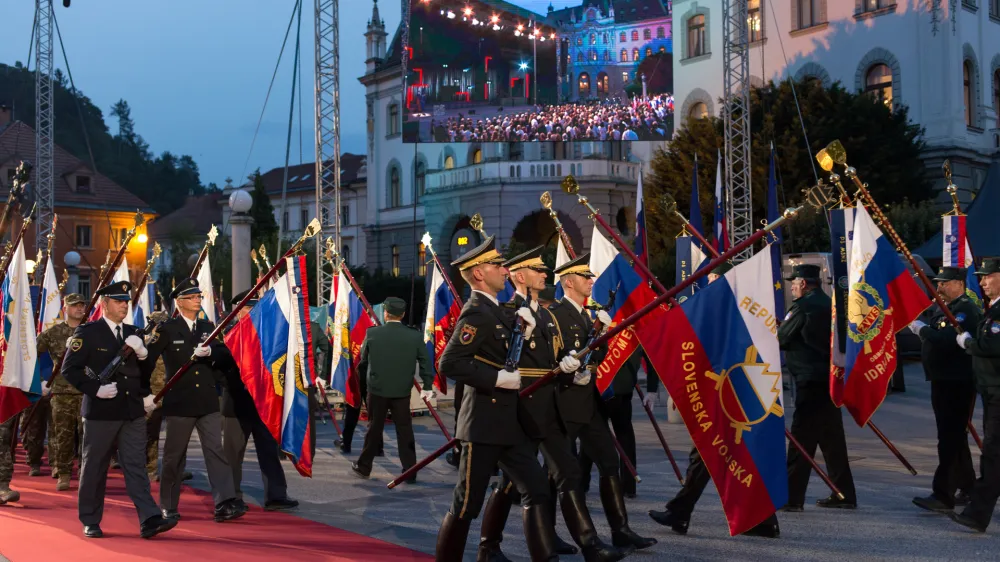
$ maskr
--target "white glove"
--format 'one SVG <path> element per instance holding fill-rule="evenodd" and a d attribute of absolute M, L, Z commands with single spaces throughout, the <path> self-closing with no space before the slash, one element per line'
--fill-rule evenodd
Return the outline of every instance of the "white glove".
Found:
<path fill-rule="evenodd" d="M 597 313 L 597 321 L 601 322 L 602 326 L 606 328 L 610 328 L 612 324 L 612 319 L 608 313 L 604 310 L 599 310 Z"/>
<path fill-rule="evenodd" d="M 962 333 L 956 336 L 956 341 L 959 347 L 966 350 L 967 343 L 972 337 L 967 331 Z"/>
<path fill-rule="evenodd" d="M 154 400 L 154 395 L 148 395 L 143 398 L 143 402 L 145 413 L 149 413 L 153 411 L 157 406 Z"/>
<path fill-rule="evenodd" d="M 146 358 L 148 354 L 148 352 L 141 338 L 135 335 L 129 335 L 125 340 L 125 344 L 133 349 L 138 359 L 142 360 Z"/>
<path fill-rule="evenodd" d="M 520 380 L 521 377 L 518 369 L 512 372 L 506 370 L 498 371 L 498 377 L 495 386 L 498 388 L 513 390 L 519 390 L 521 385 Z"/>
<path fill-rule="evenodd" d="M 648 409 L 652 410 L 655 404 L 656 394 L 654 393 L 647 393 L 644 397 L 642 401 L 643 406 Z"/>
<path fill-rule="evenodd" d="M 422 400 L 430 401 L 434 398 L 435 392 L 434 394 L 434 390 L 423 390 L 420 392 L 420 396 Z"/>
<path fill-rule="evenodd" d="M 524 338 L 526 340 L 530 339 L 532 333 L 536 325 L 536 321 L 532 313 L 528 307 L 520 307 L 517 312 L 517 316 L 523 319 L 525 323 Z"/>
<path fill-rule="evenodd" d="M 43 397 L 49 395 L 51 391 L 51 389 L 49 381 L 43 381 L 42 384 L 42 395 Z"/>
<path fill-rule="evenodd" d="M 914 320 L 909 326 L 910 331 L 915 335 L 919 336 L 920 330 L 924 327 L 928 325 L 920 320 Z"/>
<path fill-rule="evenodd" d="M 581 386 L 585 386 L 589 384 L 591 379 L 591 374 L 589 370 L 581 370 L 583 371 L 576 372 L 573 378 L 573 384 Z"/>
<path fill-rule="evenodd" d="M 101 399 L 112 399 L 117 396 L 118 391 L 116 383 L 110 383 L 101 386 L 98 390 L 96 396 Z"/>
<path fill-rule="evenodd" d="M 575 351 L 570 353 L 559 362 L 559 367 L 562 372 L 566 374 L 575 373 L 580 369 L 581 363 L 576 357 Z"/>
<path fill-rule="evenodd" d="M 203 344 L 200 344 L 195 347 L 194 352 L 194 356 L 203 358 L 210 356 L 212 352 L 210 347 Z"/>

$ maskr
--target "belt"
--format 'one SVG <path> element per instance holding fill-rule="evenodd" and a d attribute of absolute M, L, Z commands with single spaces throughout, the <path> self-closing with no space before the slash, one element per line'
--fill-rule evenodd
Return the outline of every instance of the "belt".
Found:
<path fill-rule="evenodd" d="M 518 370 L 522 377 L 541 377 L 549 373 L 551 369 L 533 368 L 519 368 Z M 473 358 L 482 363 L 501 370 L 505 369 L 505 366 L 478 355 Z"/>

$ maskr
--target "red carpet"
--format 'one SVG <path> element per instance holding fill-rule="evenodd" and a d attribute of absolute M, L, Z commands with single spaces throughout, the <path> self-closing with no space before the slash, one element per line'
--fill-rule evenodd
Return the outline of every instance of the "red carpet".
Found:
<path fill-rule="evenodd" d="M 12 487 L 22 493 L 20 502 L 0 506 L 0 553 L 14 562 L 83 561 L 181 561 L 212 560 L 255 561 L 288 559 L 297 561 L 376 560 L 431 560 L 432 556 L 382 541 L 301 518 L 289 513 L 266 512 L 257 507 L 236 521 L 216 524 L 211 517 L 213 502 L 210 494 L 187 487 L 183 489 L 180 506 L 183 518 L 177 527 L 148 541 L 138 536 L 139 522 L 133 505 L 125 492 L 123 476 L 120 471 L 112 470 L 109 475 L 104 515 L 101 525 L 105 535 L 102 539 L 85 539 L 77 515 L 76 492 L 78 481 L 74 478 L 70 492 L 55 492 L 55 482 L 45 467 L 42 477 L 28 477 L 21 450 Z M 153 483 L 153 497 L 158 498 L 158 486 Z"/>

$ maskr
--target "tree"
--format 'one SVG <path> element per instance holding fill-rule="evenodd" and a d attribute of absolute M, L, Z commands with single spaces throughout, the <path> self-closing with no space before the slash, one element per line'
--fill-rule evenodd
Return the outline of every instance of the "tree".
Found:
<path fill-rule="evenodd" d="M 847 150 L 848 162 L 869 185 L 874 198 L 882 205 L 900 204 L 906 213 L 919 215 L 919 205 L 903 204 L 905 200 L 920 202 L 932 197 L 931 188 L 920 157 L 924 146 L 921 128 L 909 121 L 907 107 L 896 107 L 892 111 L 865 94 L 849 92 L 838 84 L 825 89 L 819 81 L 808 80 L 796 84 L 796 93 L 810 144 L 805 145 L 795 98 L 788 81 L 751 90 L 751 178 L 754 222 L 765 217 L 767 177 L 771 142 L 776 152 L 779 187 L 779 203 L 784 207 L 797 205 L 802 199 L 802 189 L 816 184 L 817 176 L 826 180 L 828 174 L 816 165 L 815 155 L 831 141 L 839 138 Z M 679 210 L 686 215 L 689 208 L 694 153 L 699 157 L 699 193 L 704 224 L 710 229 L 714 197 L 717 150 L 724 145 L 722 119 L 711 118 L 689 121 L 675 134 L 668 151 L 658 151 L 652 163 L 653 173 L 643 185 L 647 190 L 647 217 L 650 248 L 667 255 L 673 251 L 673 238 L 680 230 L 680 220 L 666 214 L 661 201 L 666 194 L 677 201 Z M 786 240 L 786 247 L 792 251 L 829 251 L 829 234 L 822 214 L 813 213 L 792 222 Z M 854 193 L 845 177 L 843 186 Z"/>
<path fill-rule="evenodd" d="M 252 228 L 252 248 L 258 248 L 262 243 L 271 250 L 275 247 L 279 230 L 274 215 L 274 208 L 267 193 L 258 168 L 249 178 L 253 186 L 251 194 L 253 203 L 250 213 L 254 221 Z"/>
<path fill-rule="evenodd" d="M 134 122 L 131 117 L 131 110 L 126 100 L 121 99 L 112 106 L 111 115 L 118 119 L 119 123 L 119 133 L 115 139 L 119 145 L 119 157 L 121 154 L 121 144 L 124 143 L 135 145 L 135 139 Z"/>

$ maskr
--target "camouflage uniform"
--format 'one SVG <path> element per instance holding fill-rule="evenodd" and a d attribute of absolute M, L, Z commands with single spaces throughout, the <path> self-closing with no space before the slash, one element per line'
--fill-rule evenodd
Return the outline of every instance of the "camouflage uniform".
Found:
<path fill-rule="evenodd" d="M 9 420 L 0 425 L 0 489 L 3 489 L 11 481 L 13 474 L 14 463 L 11 445 L 15 422 L 18 416 L 12 416 Z"/>
<path fill-rule="evenodd" d="M 20 426 L 23 432 L 22 444 L 26 452 L 27 464 L 34 470 L 41 466 L 45 443 L 46 432 L 49 426 L 50 410 L 49 400 L 40 400 L 20 413 Z"/>
<path fill-rule="evenodd" d="M 50 440 L 51 455 L 55 458 L 49 462 L 59 473 L 68 475 L 72 474 L 74 455 L 74 449 L 78 433 L 82 431 L 81 407 L 82 394 L 59 374 L 54 374 L 51 381 L 51 390 L 53 394 L 51 399 L 52 421 Z M 39 352 L 48 351 L 54 363 L 60 363 L 66 350 L 66 343 L 75 330 L 64 321 L 42 332 L 37 338 L 37 348 Z"/>

